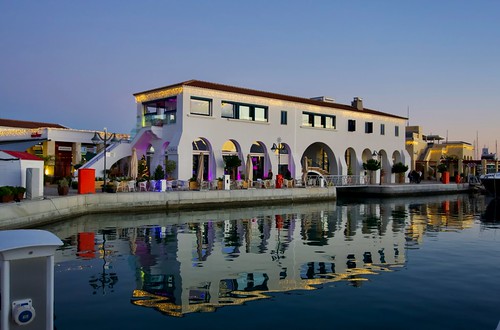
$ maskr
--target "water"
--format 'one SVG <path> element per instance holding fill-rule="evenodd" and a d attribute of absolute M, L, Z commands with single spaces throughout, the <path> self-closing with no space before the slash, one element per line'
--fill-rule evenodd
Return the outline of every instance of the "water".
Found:
<path fill-rule="evenodd" d="M 66 243 L 56 252 L 55 282 L 55 324 L 58 329 L 216 329 L 223 328 L 254 329 L 258 327 L 281 329 L 495 329 L 500 320 L 500 226 L 494 203 L 482 196 L 454 195 L 425 198 L 343 201 L 327 204 L 315 204 L 202 212 L 97 215 L 87 216 L 42 228 L 54 233 Z"/>

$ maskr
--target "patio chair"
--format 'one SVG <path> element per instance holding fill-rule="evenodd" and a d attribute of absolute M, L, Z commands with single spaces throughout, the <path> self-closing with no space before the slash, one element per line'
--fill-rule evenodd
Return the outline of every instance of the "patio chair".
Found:
<path fill-rule="evenodd" d="M 129 192 L 132 191 L 136 192 L 136 181 L 134 180 L 132 180 L 127 182 L 127 187 Z"/>
<path fill-rule="evenodd" d="M 139 183 L 139 191 L 148 191 L 147 187 L 147 183 L 146 181 L 142 181 L 140 182 Z"/>
<path fill-rule="evenodd" d="M 127 188 L 127 182 L 123 181 L 120 181 L 118 184 L 116 191 L 117 192 L 121 192 L 119 191 L 125 192 Z"/>

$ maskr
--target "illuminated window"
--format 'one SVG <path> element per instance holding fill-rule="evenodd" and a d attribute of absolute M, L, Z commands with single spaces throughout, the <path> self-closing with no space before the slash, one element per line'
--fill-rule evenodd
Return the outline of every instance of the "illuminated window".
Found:
<path fill-rule="evenodd" d="M 192 97 L 190 101 L 190 113 L 195 114 L 209 116 L 211 115 L 212 105 L 212 100 Z"/>

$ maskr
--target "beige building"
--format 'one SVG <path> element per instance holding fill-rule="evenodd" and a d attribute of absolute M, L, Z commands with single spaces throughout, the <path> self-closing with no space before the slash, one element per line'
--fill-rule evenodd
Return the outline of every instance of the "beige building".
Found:
<path fill-rule="evenodd" d="M 424 179 L 429 180 L 440 178 L 437 174 L 437 166 L 441 163 L 448 163 L 451 176 L 458 174 L 462 176 L 470 174 L 476 174 L 476 164 L 478 163 L 474 158 L 474 148 L 470 143 L 461 141 L 448 141 L 444 138 L 438 135 L 423 135 L 421 126 L 406 126 L 406 149 L 410 156 L 411 160 L 411 165 L 410 170 L 422 171 Z"/>

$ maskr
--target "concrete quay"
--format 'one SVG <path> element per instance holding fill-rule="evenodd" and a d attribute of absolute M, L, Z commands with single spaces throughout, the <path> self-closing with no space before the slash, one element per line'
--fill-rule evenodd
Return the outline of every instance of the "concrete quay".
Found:
<path fill-rule="evenodd" d="M 383 197 L 414 196 L 425 195 L 427 196 L 432 195 L 466 193 L 472 191 L 471 186 L 467 183 L 454 183 L 444 184 L 434 181 L 423 181 L 418 184 L 389 184 L 375 185 L 353 186 L 341 186 L 337 187 L 337 193 L 339 197 L 350 196 Z"/>
<path fill-rule="evenodd" d="M 443 184 L 436 182 L 423 182 L 419 184 L 393 184 L 338 187 L 319 187 L 272 189 L 211 190 L 203 191 L 134 192 L 105 193 L 85 194 L 79 195 L 76 190 L 70 188 L 70 194 L 66 196 L 58 196 L 56 186 L 45 187 L 44 198 L 36 200 L 26 200 L 4 204 L 0 203 L 0 230 L 10 229 L 31 228 L 64 220 L 88 214 L 101 213 L 145 212 L 154 211 L 173 211 L 245 207 L 281 204 L 305 203 L 335 200 L 339 197 L 391 197 L 466 193 L 471 191 L 469 184 Z"/>
<path fill-rule="evenodd" d="M 79 195 L 73 188 L 68 196 L 57 196 L 56 188 L 46 187 L 44 199 L 34 200 L 24 200 L 20 202 L 0 204 L 0 230 L 26 228 L 31 228 L 87 214 L 98 213 L 141 212 L 153 211 L 188 210 L 230 207 L 249 207 L 257 205 L 285 204 L 336 200 L 336 187 L 323 188 L 313 187 L 303 188 L 219 190 L 195 191 L 143 192 L 130 192 L 83 194 Z"/>

